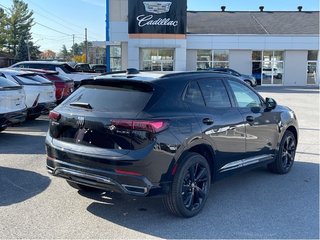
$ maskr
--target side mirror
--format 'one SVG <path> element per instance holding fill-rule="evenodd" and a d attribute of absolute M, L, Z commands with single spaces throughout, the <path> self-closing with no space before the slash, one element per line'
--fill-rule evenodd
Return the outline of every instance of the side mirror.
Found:
<path fill-rule="evenodd" d="M 274 99 L 270 98 L 266 98 L 266 102 L 265 100 L 266 104 L 266 109 L 271 110 L 276 108 L 277 104 L 277 103 Z"/>

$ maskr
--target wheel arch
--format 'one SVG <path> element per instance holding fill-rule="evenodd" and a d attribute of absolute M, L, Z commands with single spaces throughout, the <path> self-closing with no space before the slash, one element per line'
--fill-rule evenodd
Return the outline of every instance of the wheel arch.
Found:
<path fill-rule="evenodd" d="M 295 127 L 291 125 L 292 126 L 290 126 L 285 130 L 287 131 L 291 131 L 293 134 L 295 138 L 297 143 L 298 143 L 298 132 L 296 128 L 297 127 Z"/>
<path fill-rule="evenodd" d="M 216 168 L 215 165 L 214 156 L 215 158 L 215 153 L 214 149 L 208 144 L 203 142 L 195 145 L 192 145 L 191 147 L 184 150 L 184 152 L 178 157 L 174 167 L 173 168 L 173 175 L 175 175 L 175 170 L 179 164 L 181 164 L 185 156 L 189 153 L 196 153 L 204 157 L 207 161 L 209 165 L 211 173 L 211 179 L 214 180 L 215 172 Z"/>

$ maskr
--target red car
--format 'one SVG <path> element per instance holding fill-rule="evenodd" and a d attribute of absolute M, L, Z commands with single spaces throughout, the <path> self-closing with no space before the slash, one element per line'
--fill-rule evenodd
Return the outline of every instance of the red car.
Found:
<path fill-rule="evenodd" d="M 53 82 L 55 86 L 56 90 L 56 95 L 57 103 L 60 103 L 68 97 L 74 90 L 74 81 L 69 78 L 66 77 L 61 75 L 56 71 L 37 69 L 33 69 L 27 68 L 29 69 L 22 69 L 20 70 L 25 70 L 37 73 L 38 74 Z"/>

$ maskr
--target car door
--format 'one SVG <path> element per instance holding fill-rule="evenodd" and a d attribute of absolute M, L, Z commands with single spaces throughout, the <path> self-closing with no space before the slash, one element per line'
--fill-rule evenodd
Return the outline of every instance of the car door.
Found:
<path fill-rule="evenodd" d="M 222 80 L 212 79 L 202 79 L 197 81 L 191 82 L 185 96 L 185 101 L 189 103 L 189 108 L 196 116 L 201 127 L 203 138 L 212 145 L 215 152 L 215 157 L 217 166 L 217 170 L 226 171 L 228 170 L 229 163 L 242 159 L 245 152 L 245 127 L 243 123 L 243 119 L 239 111 L 232 104 Z"/>
<path fill-rule="evenodd" d="M 266 109 L 263 99 L 255 92 L 244 84 L 235 80 L 227 80 L 229 88 L 238 108 L 242 115 L 245 122 L 246 136 L 246 158 L 249 163 L 251 158 L 253 164 L 256 160 L 263 161 L 272 158 L 275 150 L 279 135 L 280 113 L 275 111 Z"/>

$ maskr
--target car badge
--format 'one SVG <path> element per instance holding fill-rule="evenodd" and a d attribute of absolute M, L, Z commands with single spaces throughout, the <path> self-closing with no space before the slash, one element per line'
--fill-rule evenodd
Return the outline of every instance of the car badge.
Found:
<path fill-rule="evenodd" d="M 83 127 L 85 124 L 85 118 L 83 117 L 79 117 L 78 116 L 77 121 L 76 123 L 79 128 Z"/>
<path fill-rule="evenodd" d="M 170 11 L 170 8 L 172 4 L 172 2 L 152 2 L 146 1 L 148 2 L 143 2 L 143 3 L 145 7 L 145 11 L 150 13 L 159 14 L 166 13 Z"/>

